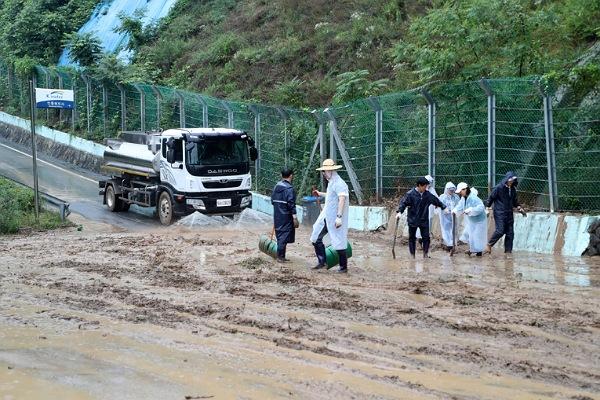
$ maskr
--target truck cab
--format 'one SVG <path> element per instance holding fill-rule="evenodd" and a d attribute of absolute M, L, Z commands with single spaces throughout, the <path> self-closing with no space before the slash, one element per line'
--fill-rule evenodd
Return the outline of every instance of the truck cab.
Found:
<path fill-rule="evenodd" d="M 105 204 L 115 211 L 122 211 L 131 204 L 148 207 L 156 207 L 158 215 L 162 223 L 168 225 L 177 217 L 187 215 L 197 211 L 209 214 L 225 215 L 238 213 L 251 205 L 251 184 L 250 163 L 256 159 L 258 155 L 252 138 L 242 131 L 225 128 L 190 128 L 188 129 L 171 129 L 161 132 L 144 134 L 136 133 L 125 134 L 120 141 L 108 142 L 108 147 L 105 151 L 103 169 L 112 172 L 112 177 L 102 185 Z"/>

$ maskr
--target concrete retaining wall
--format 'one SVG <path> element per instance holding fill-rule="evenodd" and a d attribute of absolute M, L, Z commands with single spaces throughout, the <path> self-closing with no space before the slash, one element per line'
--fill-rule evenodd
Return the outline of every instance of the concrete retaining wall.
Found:
<path fill-rule="evenodd" d="M 104 151 L 105 146 L 70 134 L 43 126 L 37 125 L 36 129 L 37 141 L 36 139 L 37 147 L 39 152 L 66 161 L 83 168 L 97 172 L 99 171 Z M 10 141 L 31 147 L 30 121 L 0 111 L 0 136 L 5 138 Z"/>

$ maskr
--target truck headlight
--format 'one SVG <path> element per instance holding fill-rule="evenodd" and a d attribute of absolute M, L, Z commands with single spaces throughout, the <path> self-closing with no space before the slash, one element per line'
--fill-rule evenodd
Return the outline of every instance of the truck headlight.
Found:
<path fill-rule="evenodd" d="M 252 196 L 246 196 L 241 199 L 240 205 L 241 207 L 245 207 L 249 205 L 251 201 Z"/>
<path fill-rule="evenodd" d="M 244 179 L 243 186 L 243 188 L 248 188 L 249 190 L 252 186 L 252 180 L 251 176 L 248 176 L 248 177 Z"/>
<path fill-rule="evenodd" d="M 189 197 L 186 201 L 186 204 L 193 206 L 195 209 L 204 210 L 205 210 L 205 205 L 202 199 L 189 199 Z"/>

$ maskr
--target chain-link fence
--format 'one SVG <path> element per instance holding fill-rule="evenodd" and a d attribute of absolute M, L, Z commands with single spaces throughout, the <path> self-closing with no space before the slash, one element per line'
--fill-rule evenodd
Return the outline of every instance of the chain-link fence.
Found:
<path fill-rule="evenodd" d="M 542 90 L 537 79 L 500 79 L 461 83 L 436 83 L 421 89 L 358 100 L 348 104 L 310 112 L 294 109 L 222 100 L 197 93 L 141 83 L 129 85 L 96 80 L 76 72 L 38 67 L 35 75 L 36 87 L 74 89 L 76 102 L 75 110 L 44 110 L 37 113 L 37 122 L 96 141 L 115 136 L 121 131 L 146 131 L 180 127 L 229 127 L 244 130 L 256 140 L 260 156 L 252 169 L 254 190 L 268 194 L 279 178 L 279 172 L 283 166 L 291 166 L 296 172 L 295 185 L 300 195 L 305 195 L 322 180 L 315 169 L 324 158 L 334 158 L 346 167 L 340 172 L 349 185 L 353 201 L 362 204 L 376 204 L 386 199 L 396 199 L 412 186 L 418 176 L 433 175 L 439 193 L 447 181 L 464 181 L 478 188 L 482 199 L 507 171 L 514 171 L 520 178 L 520 200 L 531 209 L 589 212 L 600 211 L 600 100 L 592 95 L 585 97 L 569 96 L 568 85 L 547 93 Z M 28 80 L 18 76 L 10 65 L 0 62 L 0 105 L 7 112 L 27 117 L 29 110 Z"/>

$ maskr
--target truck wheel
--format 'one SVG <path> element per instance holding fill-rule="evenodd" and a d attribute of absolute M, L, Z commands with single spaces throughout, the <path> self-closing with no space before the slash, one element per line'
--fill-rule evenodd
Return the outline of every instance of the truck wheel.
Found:
<path fill-rule="evenodd" d="M 106 204 L 109 210 L 113 212 L 118 212 L 119 210 L 119 205 L 120 201 L 115 193 L 114 187 L 111 185 L 107 185 L 106 187 L 105 194 Z"/>
<path fill-rule="evenodd" d="M 172 200 L 170 195 L 168 191 L 164 191 L 160 194 L 157 209 L 161 224 L 166 225 L 170 225 L 173 220 L 173 207 Z"/>
<path fill-rule="evenodd" d="M 119 211 L 127 212 L 128 211 L 130 207 L 130 203 L 124 201 L 120 199 L 119 200 Z"/>

